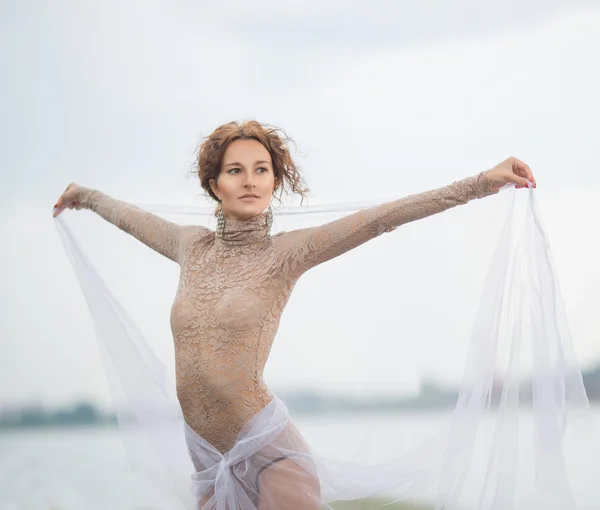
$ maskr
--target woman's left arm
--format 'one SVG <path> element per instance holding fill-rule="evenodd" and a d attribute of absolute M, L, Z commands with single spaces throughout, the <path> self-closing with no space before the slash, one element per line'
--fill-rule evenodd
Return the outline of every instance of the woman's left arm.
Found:
<path fill-rule="evenodd" d="M 510 182 L 515 183 L 517 187 L 527 186 L 526 178 L 533 180 L 530 170 L 526 177 L 522 177 L 516 172 L 508 172 L 500 165 L 506 165 L 508 160 L 493 169 L 475 176 L 463 179 L 441 188 L 409 196 L 354 213 L 320 226 L 291 231 L 279 237 L 278 241 L 286 252 L 285 262 L 288 270 L 298 276 L 315 266 L 338 256 L 386 232 L 390 232 L 401 225 L 442 212 L 458 205 L 465 204 L 474 199 L 481 198 L 497 193 L 503 185 Z"/>

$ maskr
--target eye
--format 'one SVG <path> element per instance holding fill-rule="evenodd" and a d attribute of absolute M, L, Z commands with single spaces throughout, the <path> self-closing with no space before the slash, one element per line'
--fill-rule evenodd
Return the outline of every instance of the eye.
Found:
<path fill-rule="evenodd" d="M 232 173 L 234 171 L 239 171 L 239 168 L 232 168 L 230 169 L 229 169 L 227 173 Z"/>
<path fill-rule="evenodd" d="M 256 170 L 264 170 L 264 172 L 262 173 L 270 171 L 265 167 L 260 167 Z"/>

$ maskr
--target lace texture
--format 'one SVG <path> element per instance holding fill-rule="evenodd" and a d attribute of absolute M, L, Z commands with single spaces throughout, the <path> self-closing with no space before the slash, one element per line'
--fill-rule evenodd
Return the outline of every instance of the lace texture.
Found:
<path fill-rule="evenodd" d="M 132 205 L 113 198 L 99 191 L 82 188 L 78 198 L 82 206 L 90 209 L 164 256 L 178 263 L 181 269 L 178 289 L 172 306 L 170 319 L 175 349 L 177 395 L 187 425 L 222 453 L 229 452 L 246 423 L 274 398 L 263 381 L 263 371 L 285 307 L 295 283 L 304 272 L 401 225 L 498 192 L 490 180 L 481 175 L 463 179 L 441 188 L 410 196 L 351 214 L 321 226 L 268 235 L 267 214 L 263 213 L 244 221 L 227 219 L 222 237 L 206 227 L 178 225 Z"/>

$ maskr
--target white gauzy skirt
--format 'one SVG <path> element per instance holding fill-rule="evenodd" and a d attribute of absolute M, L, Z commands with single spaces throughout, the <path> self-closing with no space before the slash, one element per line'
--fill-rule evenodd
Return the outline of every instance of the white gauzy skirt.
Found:
<path fill-rule="evenodd" d="M 199 509 L 229 509 L 252 510 L 276 508 L 319 508 L 321 501 L 319 477 L 314 459 L 307 445 L 291 422 L 286 405 L 276 396 L 248 422 L 240 432 L 233 447 L 224 455 L 185 423 L 184 428 L 189 454 L 196 471 L 192 476 L 192 489 Z"/>

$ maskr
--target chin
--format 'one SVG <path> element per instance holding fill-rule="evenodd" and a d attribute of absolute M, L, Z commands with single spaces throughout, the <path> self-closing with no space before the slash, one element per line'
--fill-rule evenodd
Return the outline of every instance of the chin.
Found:
<path fill-rule="evenodd" d="M 268 206 L 268 204 L 264 205 L 261 205 L 253 203 L 249 203 L 244 205 L 246 206 L 238 207 L 235 212 L 237 216 L 248 217 L 256 216 L 262 213 Z"/>

